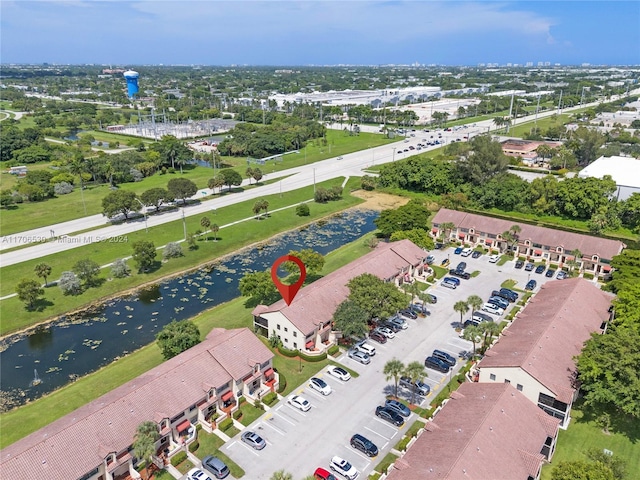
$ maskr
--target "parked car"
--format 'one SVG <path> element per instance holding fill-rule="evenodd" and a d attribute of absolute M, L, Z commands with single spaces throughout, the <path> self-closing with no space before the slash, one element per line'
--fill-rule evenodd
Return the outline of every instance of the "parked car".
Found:
<path fill-rule="evenodd" d="M 545 266 L 543 265 L 538 265 L 535 270 L 535 273 L 538 274 L 542 274 L 545 270 Z"/>
<path fill-rule="evenodd" d="M 466 262 L 462 261 L 461 263 L 460 261 L 456 267 L 456 270 L 463 271 L 465 270 L 467 266 Z"/>
<path fill-rule="evenodd" d="M 467 272 L 463 272 L 465 271 L 451 269 L 449 272 L 449 275 L 462 278 L 466 280 L 471 278 L 471 275 Z"/>
<path fill-rule="evenodd" d="M 483 253 L 479 250 L 475 250 L 472 254 L 472 258 L 476 259 L 480 257 L 482 254 Z"/>
<path fill-rule="evenodd" d="M 298 395 L 292 395 L 287 401 L 288 404 L 304 412 L 305 412 L 311 409 L 311 403 L 303 397 Z"/>
<path fill-rule="evenodd" d="M 545 277 L 549 278 L 553 278 L 556 272 L 556 270 L 548 269 L 545 274 Z"/>
<path fill-rule="evenodd" d="M 456 249 L 455 247 L 454 254 L 461 254 L 463 250 L 463 247 L 457 247 Z"/>
<path fill-rule="evenodd" d="M 446 277 L 442 280 L 444 281 L 448 281 L 455 284 L 457 286 L 461 285 L 460 284 L 460 280 L 458 278 L 452 277 Z"/>
<path fill-rule="evenodd" d="M 357 469 L 344 459 L 338 456 L 334 456 L 331 460 L 330 466 L 331 470 L 335 471 L 349 480 L 354 480 L 358 477 L 359 473 Z"/>
<path fill-rule="evenodd" d="M 412 309 L 408 308 L 404 309 L 399 312 L 400 314 L 411 319 L 417 319 L 418 316 Z M 394 318 L 390 320 L 392 323 L 398 323 L 401 327 L 402 329 L 406 329 L 408 326 L 406 322 L 402 319 L 398 317 Z"/>
<path fill-rule="evenodd" d="M 535 266 L 533 263 L 528 263 L 525 267 L 525 271 L 531 272 L 530 271 L 534 270 Z"/>
<path fill-rule="evenodd" d="M 436 302 L 438 301 L 436 296 L 432 294 L 428 294 L 428 293 L 426 294 L 430 302 L 430 303 L 434 304 L 438 303 Z"/>
<path fill-rule="evenodd" d="M 378 332 L 374 330 L 369 334 L 369 338 L 376 341 L 377 342 L 383 344 L 387 342 L 387 338 L 385 336 Z"/>
<path fill-rule="evenodd" d="M 489 257 L 489 262 L 492 263 L 497 263 L 500 258 L 500 255 L 498 254 L 494 254 Z"/>
<path fill-rule="evenodd" d="M 385 407 L 392 409 L 405 418 L 410 416 L 411 412 L 409 408 L 404 404 L 396 400 L 390 399 L 385 400 Z"/>
<path fill-rule="evenodd" d="M 450 277 L 446 277 L 442 280 L 441 285 L 444 287 L 452 289 L 456 289 L 458 284 L 450 280 L 455 280 Z"/>
<path fill-rule="evenodd" d="M 463 249 L 460 256 L 467 257 L 471 255 L 473 251 L 472 248 L 468 247 L 467 247 Z"/>
<path fill-rule="evenodd" d="M 314 475 L 313 475 L 315 480 L 337 480 L 337 478 L 331 473 L 325 469 L 320 467 L 315 470 Z"/>
<path fill-rule="evenodd" d="M 350 440 L 350 445 L 354 448 L 361 451 L 361 452 L 370 457 L 374 457 L 378 455 L 378 447 L 371 441 L 365 437 L 359 434 L 354 434 Z"/>
<path fill-rule="evenodd" d="M 348 352 L 348 357 L 351 358 L 360 363 L 366 365 L 370 363 L 370 359 L 369 355 L 365 353 L 358 349 L 353 348 L 355 349 L 350 349 Z"/>
<path fill-rule="evenodd" d="M 485 303 L 482 308 L 482 310 L 488 313 L 493 314 L 500 316 L 504 313 L 504 309 L 501 308 L 491 303 Z"/>
<path fill-rule="evenodd" d="M 441 267 L 445 268 L 449 266 L 450 264 L 450 260 L 447 258 L 445 258 L 441 263 Z"/>
<path fill-rule="evenodd" d="M 516 302 L 519 297 L 518 293 L 514 291 L 504 287 L 500 288 L 499 292 L 502 294 L 503 298 L 506 298 L 512 302 Z"/>
<path fill-rule="evenodd" d="M 385 326 L 378 327 L 378 332 L 385 336 L 389 339 L 391 339 L 395 338 L 395 333 L 389 326 L 385 325 Z"/>
<path fill-rule="evenodd" d="M 375 356 L 376 352 L 376 350 L 373 346 L 369 344 L 364 342 L 360 342 L 356 347 L 358 350 L 368 355 L 371 357 Z"/>
<path fill-rule="evenodd" d="M 253 448 L 257 450 L 263 450 L 266 446 L 266 442 L 257 433 L 250 431 L 245 431 L 241 436 L 241 440 Z"/>
<path fill-rule="evenodd" d="M 556 277 L 558 280 L 562 280 L 566 278 L 567 278 L 568 274 L 563 270 L 559 270 L 556 276 Z"/>
<path fill-rule="evenodd" d="M 450 366 L 444 362 L 432 356 L 426 358 L 424 363 L 425 367 L 433 369 L 439 371 L 443 373 L 448 373 L 450 369 Z"/>
<path fill-rule="evenodd" d="M 404 421 L 403 417 L 394 410 L 390 408 L 382 406 L 377 406 L 375 412 L 376 416 L 396 426 L 400 427 L 404 425 Z"/>
<path fill-rule="evenodd" d="M 451 355 L 443 351 L 437 349 L 433 351 L 432 356 L 446 363 L 451 366 L 455 366 L 457 362 L 455 358 Z"/>
<path fill-rule="evenodd" d="M 428 255 L 426 259 L 426 263 L 429 265 L 433 264 L 435 261 L 435 256 L 433 255 Z"/>
<path fill-rule="evenodd" d="M 524 262 L 521 260 L 517 260 L 515 263 L 515 267 L 516 269 L 520 269 L 524 266 Z"/>
<path fill-rule="evenodd" d="M 525 290 L 527 290 L 531 291 L 535 289 L 537 285 L 537 282 L 534 280 L 529 280 L 525 287 Z"/>
<path fill-rule="evenodd" d="M 190 470 L 189 470 L 187 474 L 187 480 L 212 480 L 210 476 L 202 470 L 198 468 L 194 468 Z"/>
<path fill-rule="evenodd" d="M 319 392 L 325 396 L 331 394 L 332 390 L 330 386 L 322 379 L 316 377 L 312 377 L 309 382 L 309 387 Z"/>
<path fill-rule="evenodd" d="M 507 302 L 511 302 L 514 301 L 510 299 L 513 298 L 509 295 L 500 291 L 496 290 L 495 290 L 491 292 L 491 297 L 499 297 L 507 301 Z"/>
<path fill-rule="evenodd" d="M 488 299 L 487 303 L 490 303 L 497 306 L 502 309 L 505 310 L 509 307 L 509 302 L 503 298 L 497 296 L 493 296 Z"/>
<path fill-rule="evenodd" d="M 351 379 L 351 377 L 350 373 L 343 368 L 341 367 L 330 365 L 327 370 L 328 373 L 333 376 L 343 381 L 347 381 Z"/>
<path fill-rule="evenodd" d="M 414 383 L 411 381 L 410 377 L 402 376 L 399 381 L 399 385 L 414 391 L 414 387 L 417 394 L 423 396 L 427 396 L 430 392 L 430 386 L 422 381 L 419 380 Z"/>
<path fill-rule="evenodd" d="M 227 477 L 230 473 L 229 468 L 218 458 L 210 455 L 205 457 L 202 461 L 202 465 L 204 469 L 211 473 L 217 479 L 223 479 Z"/>

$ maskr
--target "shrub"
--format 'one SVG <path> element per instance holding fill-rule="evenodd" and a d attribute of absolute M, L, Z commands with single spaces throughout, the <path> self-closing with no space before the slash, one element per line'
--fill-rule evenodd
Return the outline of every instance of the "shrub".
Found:
<path fill-rule="evenodd" d="M 236 410 L 233 414 L 233 418 L 237 420 L 243 415 L 243 412 L 239 409 L 240 410 Z"/>
<path fill-rule="evenodd" d="M 327 355 L 326 351 L 319 355 L 315 356 L 313 356 L 307 355 L 301 352 L 298 352 L 298 355 L 304 360 L 308 362 L 319 362 L 327 359 Z"/>
<path fill-rule="evenodd" d="M 585 279 L 592 280 L 594 278 L 594 274 L 590 273 L 583 273 L 583 278 Z"/>
<path fill-rule="evenodd" d="M 409 442 L 412 438 L 411 436 L 405 436 L 404 438 L 399 441 L 395 448 L 395 449 L 402 452 L 406 450 Z"/>
<path fill-rule="evenodd" d="M 278 393 L 283 393 L 286 389 L 287 385 L 287 381 L 285 376 L 282 372 L 278 372 L 279 378 L 279 384 Z"/>
<path fill-rule="evenodd" d="M 309 216 L 310 214 L 310 210 L 309 206 L 305 203 L 304 203 L 297 205 L 295 211 L 297 216 Z"/>
<path fill-rule="evenodd" d="M 176 467 L 187 459 L 187 453 L 183 451 L 181 451 L 174 455 L 171 459 L 171 464 L 175 467 Z"/>
<path fill-rule="evenodd" d="M 254 407 L 260 409 L 260 410 L 264 410 L 264 406 L 261 400 L 260 399 L 256 399 L 254 403 Z"/>
<path fill-rule="evenodd" d="M 329 355 L 334 356 L 339 353 L 339 347 L 336 345 L 334 345 L 330 347 L 327 352 Z"/>
<path fill-rule="evenodd" d="M 262 402 L 267 405 L 270 406 L 276 402 L 277 402 L 278 398 L 276 393 L 274 392 L 270 392 L 262 398 Z"/>
<path fill-rule="evenodd" d="M 163 259 L 175 258 L 183 256 L 181 245 L 175 242 L 170 242 L 166 244 L 166 245 L 163 251 Z"/>
<path fill-rule="evenodd" d="M 74 176 L 68 173 L 64 172 L 63 172 L 56 175 L 50 179 L 50 183 L 54 185 L 60 183 L 67 183 L 73 185 L 75 180 Z"/>
<path fill-rule="evenodd" d="M 285 347 L 281 345 L 278 345 L 278 350 L 283 356 L 291 358 L 296 356 L 300 353 L 299 352 L 298 350 L 292 350 Z"/>
<path fill-rule="evenodd" d="M 192 453 L 198 450 L 200 446 L 198 440 L 197 440 L 188 445 L 189 451 Z"/>
<path fill-rule="evenodd" d="M 73 186 L 70 184 L 66 182 L 60 182 L 54 184 L 54 193 L 57 195 L 63 195 L 71 193 L 73 190 Z"/>
<path fill-rule="evenodd" d="M 81 293 L 81 283 L 79 278 L 74 272 L 70 271 L 62 272 L 61 276 L 58 282 L 58 284 L 62 291 L 64 295 L 76 295 Z"/>
<path fill-rule="evenodd" d="M 364 175 L 362 178 L 361 183 L 361 187 L 362 189 L 370 191 L 375 189 L 376 185 L 376 178 L 368 175 Z"/>
<path fill-rule="evenodd" d="M 224 432 L 225 431 L 229 429 L 229 428 L 233 426 L 233 419 L 229 417 L 230 418 L 227 418 L 218 424 L 219 429 Z"/>

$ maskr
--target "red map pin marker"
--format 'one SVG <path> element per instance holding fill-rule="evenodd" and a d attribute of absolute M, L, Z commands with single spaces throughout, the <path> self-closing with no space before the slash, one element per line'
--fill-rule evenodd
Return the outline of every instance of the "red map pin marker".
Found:
<path fill-rule="evenodd" d="M 306 269 L 302 261 L 297 257 L 290 255 L 284 255 L 276 260 L 272 266 L 271 271 L 272 280 L 280 293 L 286 304 L 290 305 L 304 282 L 306 275 Z M 291 285 L 283 284 L 278 277 L 277 274 L 278 267 L 283 263 L 288 261 L 292 261 L 298 265 L 300 272 L 300 277 L 297 282 Z"/>

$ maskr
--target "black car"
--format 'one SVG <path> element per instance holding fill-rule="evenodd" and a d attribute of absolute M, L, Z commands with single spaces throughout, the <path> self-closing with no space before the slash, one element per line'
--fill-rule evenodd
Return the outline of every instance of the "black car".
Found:
<path fill-rule="evenodd" d="M 489 303 L 495 305 L 504 310 L 506 310 L 509 306 L 509 302 L 505 299 L 501 297 L 497 296 L 493 296 L 488 299 L 487 303 Z"/>
<path fill-rule="evenodd" d="M 411 319 L 417 319 L 417 315 L 412 309 L 408 308 L 408 309 L 401 310 L 399 313 L 402 315 Z"/>
<path fill-rule="evenodd" d="M 525 287 L 525 290 L 533 290 L 536 288 L 537 284 L 538 283 L 534 280 L 529 280 Z"/>
<path fill-rule="evenodd" d="M 450 275 L 465 279 L 466 280 L 470 278 L 472 276 L 467 272 L 466 272 L 459 270 L 451 269 L 449 272 Z"/>
<path fill-rule="evenodd" d="M 462 261 L 463 262 L 458 262 L 460 263 L 456 266 L 456 270 L 460 271 L 464 271 L 465 270 L 467 266 L 466 262 Z"/>
<path fill-rule="evenodd" d="M 455 366 L 456 364 L 456 359 L 451 355 L 443 351 L 439 350 L 434 350 L 432 354 L 432 356 L 442 361 L 451 366 Z"/>
<path fill-rule="evenodd" d="M 518 293 L 512 290 L 503 287 L 498 291 L 502 294 L 503 298 L 506 298 L 512 302 L 516 302 L 519 297 Z"/>
<path fill-rule="evenodd" d="M 403 417 L 393 410 L 387 407 L 382 406 L 378 406 L 376 409 L 375 414 L 382 419 L 387 421 L 399 427 L 404 426 L 404 421 Z"/>
<path fill-rule="evenodd" d="M 544 265 L 540 265 L 536 267 L 535 272 L 537 274 L 541 274 L 545 271 L 545 267 Z"/>
<path fill-rule="evenodd" d="M 439 359 L 432 356 L 426 358 L 424 363 L 425 367 L 433 369 L 439 371 L 443 373 L 448 373 L 450 368 L 448 364 Z"/>
<path fill-rule="evenodd" d="M 387 321 L 380 324 L 381 327 L 387 327 L 393 331 L 395 333 L 396 333 L 402 330 L 402 329 L 398 324 L 388 321 Z"/>
<path fill-rule="evenodd" d="M 375 444 L 365 437 L 359 434 L 356 434 L 351 437 L 350 441 L 350 445 L 354 448 L 361 451 L 366 455 L 370 457 L 375 457 L 378 453 L 378 448 Z"/>
<path fill-rule="evenodd" d="M 491 294 L 492 297 L 499 297 L 511 303 L 515 302 L 517 299 L 517 297 L 514 299 L 512 295 L 508 294 L 507 292 L 503 292 L 502 290 L 498 291 L 494 290 Z"/>
<path fill-rule="evenodd" d="M 553 275 L 554 277 L 556 271 L 551 269 L 548 269 L 545 274 L 545 277 L 549 278 L 553 278 Z"/>
<path fill-rule="evenodd" d="M 515 268 L 517 269 L 521 269 L 524 265 L 524 262 L 521 260 L 517 260 L 515 264 Z"/>
<path fill-rule="evenodd" d="M 436 296 L 432 294 L 426 294 L 430 303 L 434 304 L 438 303 L 436 302 L 438 301 Z"/>
<path fill-rule="evenodd" d="M 480 257 L 482 254 L 482 252 L 478 250 L 476 250 L 471 254 L 472 258 L 476 259 Z"/>

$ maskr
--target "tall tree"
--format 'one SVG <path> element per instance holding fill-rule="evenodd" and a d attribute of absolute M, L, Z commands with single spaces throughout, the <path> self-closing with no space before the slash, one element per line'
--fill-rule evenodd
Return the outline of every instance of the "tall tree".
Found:
<path fill-rule="evenodd" d="M 132 257 L 138 268 L 138 272 L 144 272 L 150 269 L 154 265 L 157 254 L 154 243 L 150 241 L 138 241 L 133 243 L 133 253 Z"/>
<path fill-rule="evenodd" d="M 468 301 L 460 300 L 455 303 L 453 307 L 454 311 L 460 313 L 460 322 L 462 325 L 463 321 L 463 315 L 469 310 L 469 306 L 467 302 Z"/>
<path fill-rule="evenodd" d="M 24 302 L 28 310 L 33 309 L 36 303 L 40 296 L 44 295 L 44 290 L 36 280 L 26 279 L 22 279 L 16 286 L 16 292 L 20 301 Z"/>
<path fill-rule="evenodd" d="M 386 283 L 374 275 L 365 273 L 351 279 L 347 285 L 350 290 L 349 298 L 367 312 L 369 319 L 378 318 L 386 318 L 394 314 L 399 310 L 407 306 L 407 300 L 404 294 L 398 290 L 393 283 Z"/>
<path fill-rule="evenodd" d="M 221 194 L 222 188 L 225 184 L 225 177 L 219 174 L 217 175 L 216 175 L 212 178 L 208 180 L 208 186 L 212 191 L 214 194 L 216 188 L 219 188 Z"/>
<path fill-rule="evenodd" d="M 242 176 L 237 171 L 228 168 L 220 170 L 219 174 L 224 180 L 223 185 L 227 185 L 230 192 L 232 187 L 233 186 L 238 186 L 242 184 Z"/>
<path fill-rule="evenodd" d="M 439 228 L 443 235 L 444 239 L 445 242 L 449 242 L 451 233 L 455 228 L 456 230 L 456 225 L 452 222 L 443 222 L 440 226 Z"/>
<path fill-rule="evenodd" d="M 471 308 L 472 314 L 473 315 L 476 311 L 480 310 L 484 303 L 483 299 L 480 296 L 476 295 L 471 295 L 466 299 L 466 304 Z"/>
<path fill-rule="evenodd" d="M 496 175 L 507 172 L 509 161 L 503 151 L 500 143 L 492 140 L 489 136 L 481 135 L 473 138 L 470 142 L 472 149 L 468 154 L 462 155 L 456 160 L 456 167 L 461 177 L 474 185 L 482 185 Z"/>
<path fill-rule="evenodd" d="M 424 366 L 421 362 L 417 361 L 413 361 L 408 364 L 403 373 L 411 379 L 412 387 L 412 392 L 411 403 L 415 403 L 415 399 L 416 395 L 417 387 L 416 383 L 419 381 L 423 381 L 427 376 L 426 370 Z"/>
<path fill-rule="evenodd" d="M 181 199 L 183 204 L 186 203 L 186 199 L 194 195 L 198 190 L 196 184 L 192 181 L 186 178 L 174 178 L 169 181 L 167 185 L 167 189 L 169 193 L 172 197 L 177 199 Z"/>
<path fill-rule="evenodd" d="M 214 241 L 218 242 L 217 241 L 217 234 L 220 228 L 217 224 L 213 223 L 211 226 L 211 230 L 214 235 Z"/>
<path fill-rule="evenodd" d="M 368 332 L 368 314 L 354 302 L 347 299 L 338 305 L 333 315 L 335 329 L 342 332 L 343 336 L 348 339 L 359 339 L 365 337 Z"/>
<path fill-rule="evenodd" d="M 151 421 L 145 421 L 138 425 L 133 445 L 134 456 L 140 460 L 144 460 L 147 464 L 146 472 L 147 472 L 146 478 L 149 479 L 149 466 L 152 457 L 156 452 L 155 442 L 159 439 L 160 435 L 158 431 L 158 427 L 156 423 Z"/>
<path fill-rule="evenodd" d="M 95 284 L 98 276 L 100 272 L 100 266 L 94 261 L 90 259 L 82 259 L 73 264 L 72 270 L 78 277 L 78 278 L 84 282 L 85 286 L 91 286 Z"/>
<path fill-rule="evenodd" d="M 137 196 L 134 192 L 125 190 L 116 190 L 111 192 L 102 200 L 103 214 L 107 217 L 112 217 L 118 214 L 122 214 L 127 221 L 128 219 L 128 215 L 133 212 L 140 210 L 141 207 L 137 200 Z"/>
<path fill-rule="evenodd" d="M 206 231 L 210 229 L 211 223 L 210 219 L 207 217 L 205 216 L 201 218 L 200 222 L 201 226 L 205 229 L 205 241 L 209 240 L 208 239 L 208 236 L 206 235 Z"/>
<path fill-rule="evenodd" d="M 35 271 L 36 276 L 40 277 L 44 279 L 45 287 L 48 285 L 47 279 L 50 274 L 51 274 L 52 268 L 51 266 L 45 263 L 38 263 L 34 268 L 34 273 Z"/>
<path fill-rule="evenodd" d="M 476 344 L 482 339 L 483 331 L 481 327 L 477 325 L 470 325 L 464 329 L 463 336 L 464 339 L 472 342 L 473 346 L 473 353 L 475 356 L 476 348 Z"/>
<path fill-rule="evenodd" d="M 318 274 L 323 269 L 325 262 L 324 256 L 312 249 L 303 249 L 301 250 L 290 250 L 287 254 L 299 258 L 303 263 L 308 274 Z M 298 266 L 293 262 L 285 262 L 282 266 L 289 274 L 294 273 L 299 270 Z"/>
<path fill-rule="evenodd" d="M 383 375 L 384 373 L 386 381 L 393 379 L 395 384 L 395 397 L 398 398 L 398 383 L 400 376 L 402 376 L 405 370 L 405 365 L 398 358 L 393 358 L 385 363 L 383 370 Z"/>
<path fill-rule="evenodd" d="M 200 333 L 198 327 L 191 320 L 173 321 L 166 325 L 162 329 L 156 336 L 156 340 L 164 358 L 169 359 L 179 354 L 196 345 L 200 342 Z"/>
<path fill-rule="evenodd" d="M 162 205 L 166 202 L 170 202 L 174 200 L 174 198 L 167 189 L 161 188 L 152 188 L 143 192 L 140 198 L 141 201 L 145 206 L 154 207 L 157 213 L 159 211 Z"/>
<path fill-rule="evenodd" d="M 269 271 L 261 271 L 259 272 L 248 272 L 239 280 L 239 289 L 242 295 L 250 298 L 247 303 L 254 306 L 260 304 L 268 305 L 275 302 L 279 299 L 279 293 L 273 282 Z"/>

